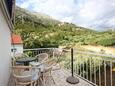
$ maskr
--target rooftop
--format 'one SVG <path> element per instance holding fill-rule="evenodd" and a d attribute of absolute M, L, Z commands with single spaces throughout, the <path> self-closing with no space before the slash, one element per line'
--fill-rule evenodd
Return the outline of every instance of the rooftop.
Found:
<path fill-rule="evenodd" d="M 11 41 L 13 45 L 14 44 L 22 44 L 23 43 L 20 35 L 17 35 L 13 34 L 12 37 Z"/>

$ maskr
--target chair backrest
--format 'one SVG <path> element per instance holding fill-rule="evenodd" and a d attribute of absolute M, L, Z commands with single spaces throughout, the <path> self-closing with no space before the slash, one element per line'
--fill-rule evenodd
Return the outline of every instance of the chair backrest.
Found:
<path fill-rule="evenodd" d="M 50 67 L 56 64 L 56 61 L 53 59 L 49 59 L 45 62 L 43 63 L 46 65 L 48 66 L 46 67 Z"/>
<path fill-rule="evenodd" d="M 33 76 L 31 75 L 31 71 L 30 71 L 31 70 L 31 67 L 28 67 L 28 66 L 14 66 L 12 67 L 12 74 L 14 78 L 16 83 L 23 83 L 23 84 L 27 84 L 31 82 L 31 77 Z M 24 73 L 25 71 L 26 73 Z M 26 70 L 26 71 L 25 70 Z"/>
<path fill-rule="evenodd" d="M 44 71 L 44 75 L 49 75 L 51 73 L 52 67 L 47 67 Z"/>
<path fill-rule="evenodd" d="M 37 73 L 40 72 L 40 69 L 35 68 L 37 67 L 23 66 L 13 66 L 12 69 L 12 73 L 15 80 L 15 82 L 19 83 L 28 84 L 32 82 L 30 81 L 34 81 L 37 80 L 40 76 L 41 75 Z M 39 76 L 38 77 L 38 75 L 39 75 Z"/>
<path fill-rule="evenodd" d="M 38 60 L 39 62 L 43 62 L 47 60 L 48 58 L 48 54 L 46 53 L 41 53 L 35 56 Z"/>
<path fill-rule="evenodd" d="M 16 60 L 21 58 L 30 57 L 26 54 L 22 53 L 18 53 L 13 56 L 12 57 L 12 66 L 16 65 Z"/>
<path fill-rule="evenodd" d="M 21 58 L 30 57 L 26 54 L 22 53 L 18 53 L 14 55 L 14 58 L 17 59 Z"/>
<path fill-rule="evenodd" d="M 57 48 L 53 50 L 54 56 L 61 56 L 63 51 L 63 49 L 61 49 Z"/>

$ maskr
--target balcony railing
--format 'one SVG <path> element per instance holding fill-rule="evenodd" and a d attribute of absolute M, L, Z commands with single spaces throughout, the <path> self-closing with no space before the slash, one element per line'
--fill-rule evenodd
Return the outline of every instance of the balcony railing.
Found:
<path fill-rule="evenodd" d="M 95 86 L 97 85 L 100 86 L 115 86 L 115 56 L 111 55 L 101 54 L 103 53 L 98 54 L 93 52 L 90 52 L 80 51 L 76 49 L 73 49 L 73 58 L 74 56 L 73 63 L 73 69 L 74 75 L 75 75 L 90 83 Z M 62 49 L 64 50 L 57 48 L 40 48 L 36 49 L 24 49 L 24 53 L 26 53 L 30 56 L 33 57 L 38 54 L 41 53 L 48 53 L 50 57 L 54 58 L 56 57 L 60 58 L 58 60 L 63 68 L 70 70 L 71 70 L 71 51 L 66 49 Z"/>

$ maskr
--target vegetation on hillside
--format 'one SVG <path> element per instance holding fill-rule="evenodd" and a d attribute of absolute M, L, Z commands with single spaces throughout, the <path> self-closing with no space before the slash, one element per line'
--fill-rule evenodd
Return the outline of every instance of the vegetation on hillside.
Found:
<path fill-rule="evenodd" d="M 17 7 L 16 8 L 16 13 L 15 24 L 15 28 L 14 33 L 19 34 L 21 35 L 24 43 L 24 48 L 31 48 L 48 47 L 59 47 L 57 46 L 61 45 L 69 47 L 70 45 L 73 46 L 77 44 L 80 45 L 95 45 L 110 46 L 114 46 L 115 44 L 115 31 L 111 31 L 111 30 L 104 32 L 98 32 L 82 27 L 77 26 L 71 23 L 63 22 L 58 21 L 54 19 L 47 15 L 39 13 L 36 13 L 30 12 L 24 9 Z"/>

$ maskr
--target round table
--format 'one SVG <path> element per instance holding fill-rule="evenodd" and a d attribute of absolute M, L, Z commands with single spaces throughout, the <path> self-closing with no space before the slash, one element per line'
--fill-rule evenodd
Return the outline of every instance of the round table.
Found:
<path fill-rule="evenodd" d="M 20 63 L 24 63 L 25 66 L 28 66 L 29 64 L 29 62 L 36 61 L 37 59 L 33 57 L 27 57 L 25 58 L 21 58 L 16 60 L 16 62 Z"/>

